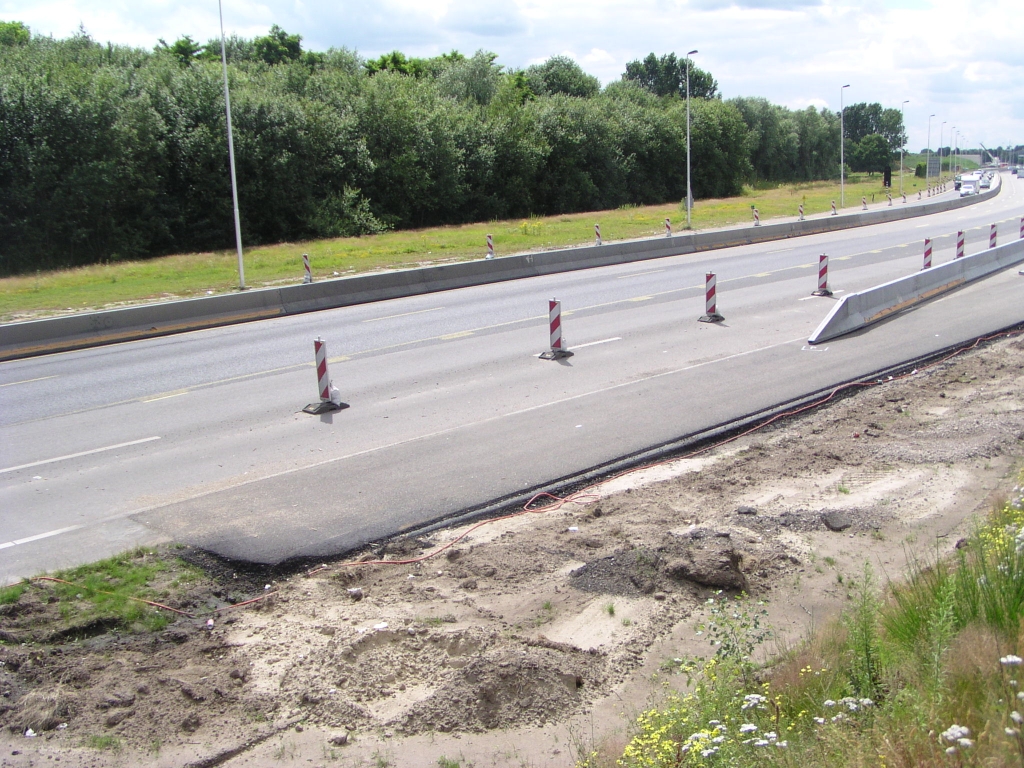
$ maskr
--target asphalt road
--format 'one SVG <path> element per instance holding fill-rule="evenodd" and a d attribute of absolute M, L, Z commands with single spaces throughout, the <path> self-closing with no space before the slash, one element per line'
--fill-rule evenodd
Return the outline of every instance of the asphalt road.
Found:
<path fill-rule="evenodd" d="M 804 342 L 835 301 L 814 296 L 818 253 L 830 253 L 832 290 L 853 292 L 909 273 L 921 267 L 923 237 L 933 237 L 936 264 L 951 260 L 956 229 L 966 229 L 968 254 L 987 247 L 989 223 L 1000 222 L 1001 238 L 1016 237 L 1024 207 L 1024 181 L 1006 175 L 1004 191 L 994 199 L 965 209 L 867 228 L 485 286 L 0 364 L 0 580 L 110 555 L 128 546 L 173 538 L 229 556 L 271 564 L 291 557 L 327 555 L 494 500 L 1023 320 L 1022 277 L 1010 269 L 850 337 L 812 348 Z M 317 399 L 311 340 L 318 335 L 327 341 L 333 379 L 350 409 L 320 418 L 303 414 L 301 407 Z M 547 298 L 561 298 L 566 339 L 576 356 L 557 363 L 536 358 L 547 347 Z M 704 272 L 717 272 L 722 325 L 702 324 Z"/>

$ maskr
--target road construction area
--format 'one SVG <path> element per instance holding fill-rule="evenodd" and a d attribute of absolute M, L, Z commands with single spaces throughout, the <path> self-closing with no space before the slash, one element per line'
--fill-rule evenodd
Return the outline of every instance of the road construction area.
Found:
<path fill-rule="evenodd" d="M 567 501 L 537 500 L 542 511 L 380 544 L 350 557 L 293 572 L 244 570 L 188 547 L 164 546 L 136 556 L 169 565 L 161 572 L 168 607 L 184 612 L 157 630 L 76 622 L 74 603 L 55 599 L 52 582 L 34 582 L 0 609 L 0 766 L 78 765 L 227 766 L 435 766 L 442 758 L 462 766 L 571 766 L 578 755 L 596 750 L 610 765 L 627 741 L 633 717 L 683 680 L 660 674 L 665 660 L 713 651 L 697 629 L 703 603 L 720 591 L 765 602 L 774 638 L 762 648 L 766 654 L 797 641 L 841 610 L 866 562 L 884 579 L 899 579 L 909 558 L 926 559 L 951 552 L 976 516 L 1010 495 L 1024 452 L 1024 336 L 1009 334 L 890 380 L 845 390 L 823 404 L 715 446 L 582 489 Z"/>

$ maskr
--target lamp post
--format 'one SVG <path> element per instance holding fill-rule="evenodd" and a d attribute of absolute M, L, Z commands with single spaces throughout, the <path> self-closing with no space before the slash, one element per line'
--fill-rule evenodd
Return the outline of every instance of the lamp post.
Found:
<path fill-rule="evenodd" d="M 903 179 L 904 173 L 904 159 L 905 131 L 904 108 L 906 103 L 909 103 L 910 100 L 904 100 L 901 104 L 901 130 L 900 169 L 900 191 L 901 197 L 904 193 Z"/>
<path fill-rule="evenodd" d="M 692 192 L 691 189 L 691 167 L 690 116 L 690 72 L 691 56 L 698 53 L 697 49 L 686 53 L 686 138 L 687 144 L 686 167 L 687 172 L 686 195 L 687 230 L 691 228 Z"/>
<path fill-rule="evenodd" d="M 848 84 L 841 87 L 840 93 L 841 103 L 840 117 L 841 119 L 840 144 L 840 150 L 841 190 L 840 208 L 845 207 L 844 194 L 844 181 L 845 171 L 844 148 L 844 141 L 845 137 L 844 128 L 844 118 L 843 91 L 851 85 Z"/>
<path fill-rule="evenodd" d="M 218 6 L 220 18 L 222 62 L 227 125 L 230 173 L 233 205 L 239 280 L 239 290 L 245 290 L 244 269 L 238 198 L 233 143 L 233 138 L 226 59 L 226 50 L 223 21 L 222 2 L 218 0 Z"/>
<path fill-rule="evenodd" d="M 940 171 L 938 180 L 941 185 L 942 173 L 942 143 L 943 129 L 945 124 L 947 124 L 947 121 L 943 121 L 940 125 L 940 140 L 938 150 L 940 161 L 939 171 Z"/>
<path fill-rule="evenodd" d="M 926 154 L 926 187 L 929 187 L 930 171 L 930 130 L 931 118 L 935 117 L 935 114 L 931 114 L 928 119 L 928 142 Z"/>

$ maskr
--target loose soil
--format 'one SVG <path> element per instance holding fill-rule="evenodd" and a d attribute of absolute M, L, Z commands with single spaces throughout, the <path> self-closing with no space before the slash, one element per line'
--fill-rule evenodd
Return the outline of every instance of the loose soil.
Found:
<path fill-rule="evenodd" d="M 0 766 L 74 765 L 91 766 L 436 766 L 442 758 L 461 766 L 571 766 L 582 750 L 614 757 L 628 740 L 630 719 L 681 679 L 658 674 L 666 659 L 708 652 L 707 638 L 696 633 L 703 601 L 720 590 L 766 600 L 776 639 L 764 653 L 794 642 L 841 610 L 848 597 L 846 583 L 869 563 L 878 574 L 899 579 L 909 559 L 949 553 L 977 515 L 1009 496 L 1024 450 L 1024 339 L 1003 339 L 902 379 L 884 382 L 690 458 L 679 459 L 611 480 L 557 510 L 494 522 L 475 529 L 442 554 L 416 563 L 350 566 L 339 563 L 265 583 L 222 566 L 171 598 L 193 615 L 259 593 L 265 597 L 248 606 L 195 619 L 181 618 L 157 633 L 68 626 L 40 584 L 0 612 Z M 453 529 L 387 545 L 389 560 L 411 560 L 465 532 Z M 158 556 L 171 558 L 196 554 L 170 548 Z"/>

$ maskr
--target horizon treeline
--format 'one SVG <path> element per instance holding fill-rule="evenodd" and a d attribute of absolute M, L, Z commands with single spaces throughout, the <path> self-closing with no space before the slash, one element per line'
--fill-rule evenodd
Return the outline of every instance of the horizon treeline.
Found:
<path fill-rule="evenodd" d="M 683 200 L 686 181 L 686 61 L 669 54 L 630 62 L 622 79 L 604 87 L 571 59 L 558 56 L 523 70 L 505 69 L 486 51 L 416 60 L 395 52 L 369 61 L 346 49 L 304 51 L 300 38 L 274 26 L 264 38 L 228 40 L 230 95 L 244 245 L 368 234 L 391 229 L 585 211 Z M 21 24 L 0 22 L 0 274 L 232 247 L 234 240 L 219 39 L 202 45 L 186 37 L 151 50 L 97 43 L 84 30 L 65 40 L 33 35 Z M 738 195 L 745 183 L 823 180 L 838 176 L 838 115 L 826 109 L 791 110 L 759 98 L 722 99 L 712 74 L 690 64 L 692 183 L 695 199 Z M 866 104 L 847 107 L 847 158 L 851 169 L 879 170 L 904 140 L 899 111 Z"/>

